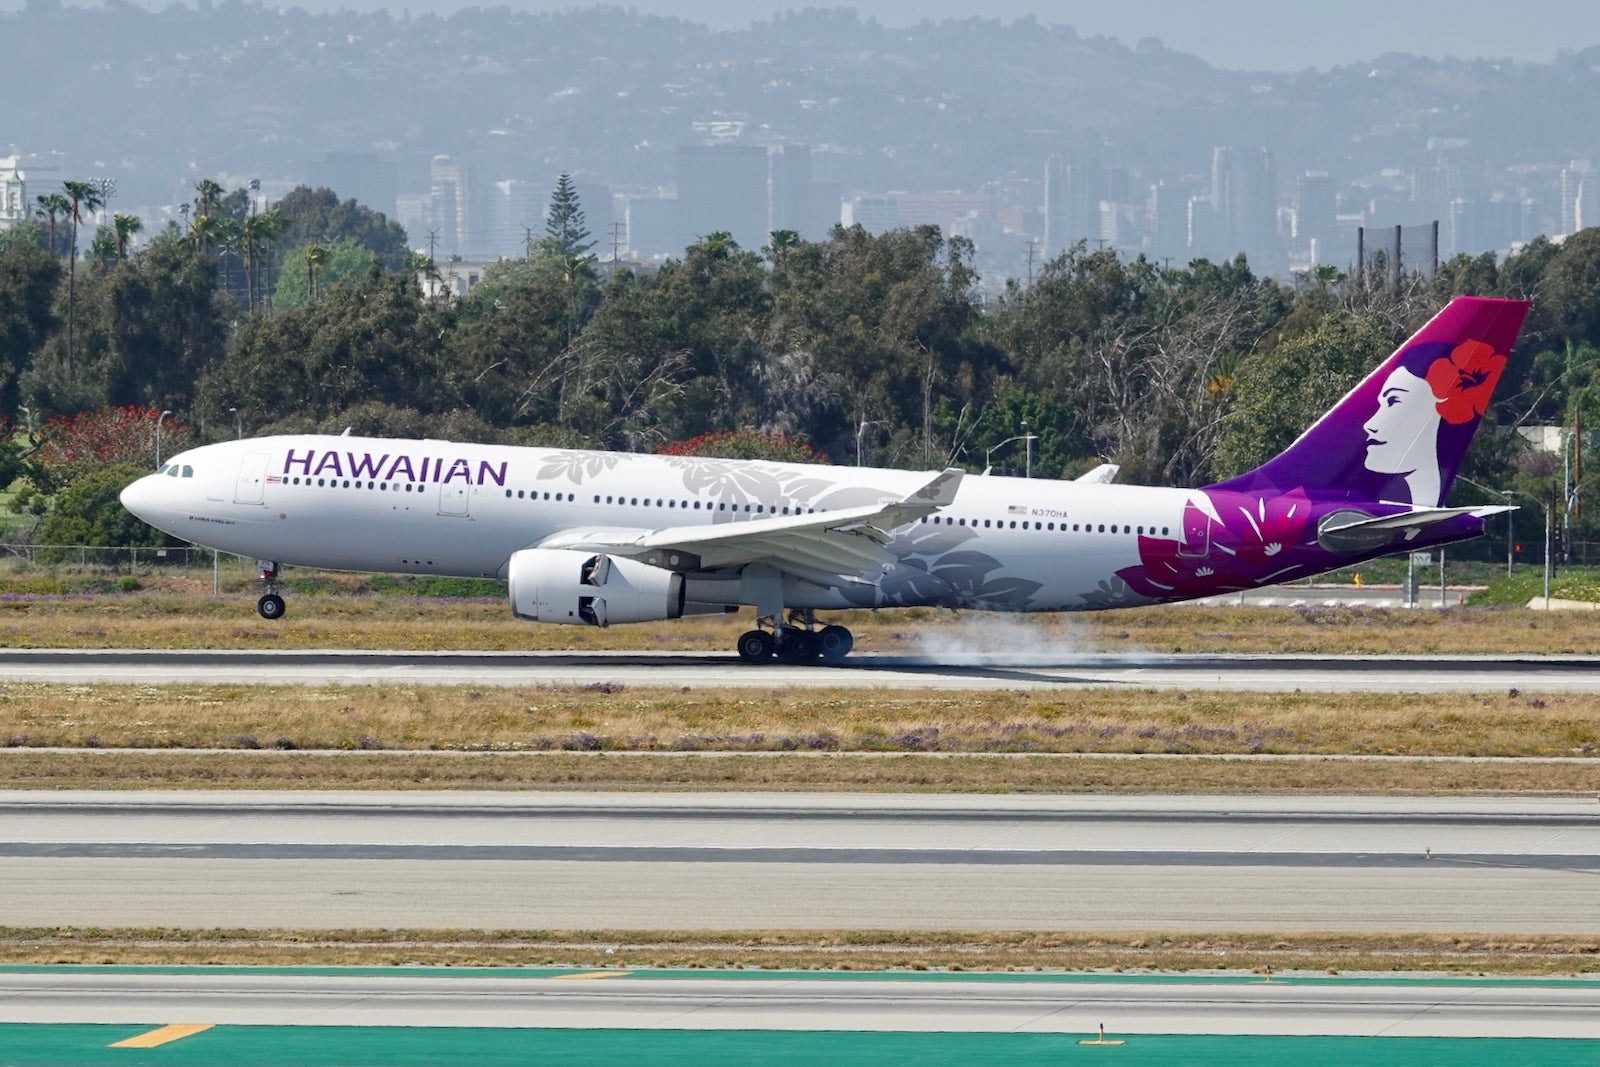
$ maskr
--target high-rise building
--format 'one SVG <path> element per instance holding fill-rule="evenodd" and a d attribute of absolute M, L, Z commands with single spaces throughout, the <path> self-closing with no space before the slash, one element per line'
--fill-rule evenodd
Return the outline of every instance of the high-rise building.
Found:
<path fill-rule="evenodd" d="M 29 216 L 25 172 L 20 168 L 18 156 L 0 157 L 0 229 L 6 229 L 26 220 Z"/>
<path fill-rule="evenodd" d="M 769 208 L 768 231 L 793 230 L 806 239 L 816 239 L 819 235 L 809 232 L 814 220 L 809 201 L 812 193 L 811 154 L 806 145 L 788 144 L 772 147 L 769 151 Z"/>
<path fill-rule="evenodd" d="M 1171 258 L 1186 259 L 1188 247 L 1187 195 L 1173 185 L 1161 180 L 1150 187 L 1146 208 L 1146 244 L 1151 254 L 1163 260 Z"/>
<path fill-rule="evenodd" d="M 1573 160 L 1573 161 L 1560 172 L 1558 194 L 1560 206 L 1560 234 L 1572 234 L 1582 227 L 1578 218 L 1578 204 L 1583 184 L 1592 169 L 1589 159 Z"/>
<path fill-rule="evenodd" d="M 332 189 L 342 200 L 353 199 L 369 209 L 383 213 L 387 218 L 394 219 L 397 213 L 397 174 L 395 162 L 383 160 L 376 152 L 330 152 L 311 168 L 310 182 L 312 186 Z"/>
<path fill-rule="evenodd" d="M 449 156 L 441 154 L 433 157 L 430 167 L 431 194 L 430 229 L 436 240 L 435 258 L 442 260 L 451 255 L 466 256 L 468 248 L 468 223 L 471 216 L 468 173 L 464 164 L 458 163 Z"/>
<path fill-rule="evenodd" d="M 1069 164 L 1062 155 L 1051 155 L 1046 162 L 1045 177 L 1043 254 L 1046 260 L 1053 258 L 1078 241 L 1100 237 L 1100 225 L 1095 198 L 1091 198 L 1091 191 L 1086 167 L 1080 164 Z"/>
<path fill-rule="evenodd" d="M 842 202 L 841 223 L 847 227 L 860 225 L 868 234 L 879 234 L 900 228 L 899 205 L 896 199 L 886 196 L 858 196 Z"/>
<path fill-rule="evenodd" d="M 1305 252 L 1315 247 L 1317 259 L 1330 263 L 1329 257 L 1337 246 L 1338 225 L 1337 218 L 1337 191 L 1332 177 L 1325 172 L 1307 172 L 1296 178 L 1294 235 L 1298 247 Z"/>
<path fill-rule="evenodd" d="M 677 196 L 678 227 L 686 245 L 718 230 L 729 233 L 740 247 L 754 252 L 768 243 L 768 151 L 762 146 L 721 144 L 680 146 L 678 153 Z"/>

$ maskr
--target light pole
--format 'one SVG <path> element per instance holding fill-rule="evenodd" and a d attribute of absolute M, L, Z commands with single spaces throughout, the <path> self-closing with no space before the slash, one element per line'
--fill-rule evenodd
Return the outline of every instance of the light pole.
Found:
<path fill-rule="evenodd" d="M 229 407 L 229 412 L 235 415 L 236 423 L 236 439 L 242 439 L 242 417 L 239 413 L 237 407 Z"/>
<path fill-rule="evenodd" d="M 161 452 L 163 423 L 166 417 L 172 415 L 171 410 L 163 410 L 158 416 L 156 428 L 155 451 L 156 467 L 159 468 L 161 464 Z"/>
<path fill-rule="evenodd" d="M 1020 440 L 1026 442 L 1027 448 L 1027 454 L 1025 471 L 1026 477 L 1031 478 L 1031 465 L 1032 443 L 1038 436 L 1027 432 L 1027 424 L 1024 420 L 1022 426 L 1025 433 L 1007 438 L 986 450 L 985 473 L 992 469 L 991 457 L 993 453 L 1006 445 Z"/>
<path fill-rule="evenodd" d="M 881 426 L 886 424 L 883 420 L 869 420 L 863 417 L 859 423 L 856 440 L 857 450 L 856 458 L 858 467 L 863 466 L 864 436 L 866 429 L 870 426 Z"/>

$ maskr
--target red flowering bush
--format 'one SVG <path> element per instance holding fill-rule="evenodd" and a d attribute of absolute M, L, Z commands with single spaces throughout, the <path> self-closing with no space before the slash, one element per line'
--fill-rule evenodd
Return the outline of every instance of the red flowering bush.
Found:
<path fill-rule="evenodd" d="M 801 463 L 828 463 L 827 458 L 816 452 L 805 442 L 778 434 L 765 434 L 751 430 L 704 433 L 687 440 L 670 442 L 655 450 L 659 455 L 704 457 Z"/>
<path fill-rule="evenodd" d="M 69 416 L 57 416 L 47 422 L 41 433 L 42 440 L 35 457 L 36 463 L 53 487 L 68 484 L 85 475 L 121 463 L 152 470 L 155 466 L 158 412 L 143 407 L 103 407 Z M 169 457 L 194 444 L 192 431 L 169 416 L 161 424 L 161 450 L 163 457 Z"/>

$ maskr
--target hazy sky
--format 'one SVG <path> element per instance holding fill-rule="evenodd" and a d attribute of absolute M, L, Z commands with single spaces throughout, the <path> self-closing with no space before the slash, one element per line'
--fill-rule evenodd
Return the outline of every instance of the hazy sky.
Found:
<path fill-rule="evenodd" d="M 617 5 L 647 13 L 680 16 L 721 28 L 737 27 L 785 8 L 851 7 L 888 25 L 910 25 L 924 18 L 966 17 L 975 14 L 1008 20 L 1031 13 L 1043 21 L 1075 25 L 1081 34 L 1115 36 L 1130 45 L 1147 36 L 1158 37 L 1170 47 L 1195 54 L 1219 67 L 1284 70 L 1357 62 L 1393 50 L 1429 56 L 1488 57 L 1549 61 L 1562 49 L 1580 49 L 1600 44 L 1600 7 L 1592 0 L 1344 0 L 1314 4 L 1292 0 L 851 0 L 807 4 L 766 0 L 623 0 Z M 463 7 L 505 5 L 517 10 L 559 10 L 588 5 L 582 0 L 276 0 L 282 6 L 299 6 L 311 11 L 379 9 L 450 12 Z M 0 10 L 20 10 L 27 0 L 0 0 Z M 165 6 L 170 0 L 137 0 L 145 6 Z"/>

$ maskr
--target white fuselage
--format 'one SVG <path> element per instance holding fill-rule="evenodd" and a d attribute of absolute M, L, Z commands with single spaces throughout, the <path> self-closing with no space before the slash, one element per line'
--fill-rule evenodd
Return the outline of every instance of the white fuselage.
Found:
<path fill-rule="evenodd" d="M 928 482 L 925 472 L 722 460 L 426 441 L 304 435 L 227 442 L 189 450 L 129 488 L 123 499 L 144 520 L 187 541 L 277 563 L 345 570 L 504 578 L 511 554 L 573 531 L 653 530 L 730 523 L 859 506 L 903 497 Z M 898 561 L 860 586 L 832 588 L 793 579 L 785 581 L 785 603 L 800 608 L 927 605 L 1053 612 L 1103 606 L 1118 571 L 1139 564 L 1138 536 L 1179 537 L 1189 490 L 993 477 L 966 477 L 949 507 L 896 530 L 887 549 Z M 726 574 L 691 577 L 691 601 L 729 602 Z M 1122 587 L 1117 603 L 1145 602 Z"/>

